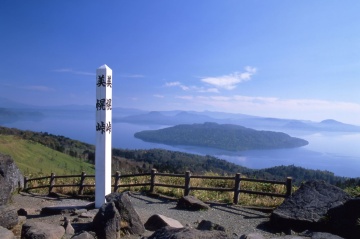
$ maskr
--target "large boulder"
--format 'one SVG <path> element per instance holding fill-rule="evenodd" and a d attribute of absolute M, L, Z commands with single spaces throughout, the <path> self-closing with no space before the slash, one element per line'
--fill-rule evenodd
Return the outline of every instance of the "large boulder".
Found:
<path fill-rule="evenodd" d="M 169 226 L 175 228 L 182 228 L 183 226 L 180 222 L 174 219 L 158 214 L 154 214 L 156 215 L 153 215 L 148 219 L 144 225 L 147 230 L 151 231 L 155 231 L 163 227 Z"/>
<path fill-rule="evenodd" d="M 22 229 L 21 236 L 22 239 L 60 239 L 64 237 L 65 231 L 64 227 L 57 225 L 50 224 L 41 222 L 27 222 L 23 225 Z"/>
<path fill-rule="evenodd" d="M 187 227 L 181 228 L 164 227 L 156 231 L 149 237 L 146 239 L 170 239 L 168 238 L 175 239 L 191 238 L 202 239 L 227 239 L 229 238 L 225 232 L 221 231 L 213 230 L 215 231 L 203 231 L 192 228 Z"/>
<path fill-rule="evenodd" d="M 351 239 L 360 239 L 360 198 L 356 198 L 349 200 L 343 204 L 329 210 L 327 217 L 329 229 L 331 232 L 342 236 L 343 237 Z"/>
<path fill-rule="evenodd" d="M 7 155 L 4 155 L 0 153 L 0 205 L 4 205 L 8 203 L 13 192 L 20 187 L 23 187 L 23 183 L 24 181 L 23 177 L 15 163 L 11 157 Z"/>
<path fill-rule="evenodd" d="M 145 229 L 143 224 L 138 214 L 135 210 L 131 203 L 128 193 L 129 192 L 126 192 L 122 193 L 112 193 L 106 196 L 106 201 L 109 202 L 113 202 L 115 205 L 121 217 L 121 231 L 125 234 L 133 234 L 140 235 L 144 233 Z"/>
<path fill-rule="evenodd" d="M 0 226 L 6 228 L 10 229 L 14 227 L 18 224 L 19 220 L 18 217 L 17 210 L 15 207 L 7 205 L 2 205 L 4 206 L 0 206 Z"/>
<path fill-rule="evenodd" d="M 5 228 L 0 226 L 0 238 L 3 239 L 15 239 L 15 237 L 12 231 L 9 230 Z"/>
<path fill-rule="evenodd" d="M 270 218 L 270 222 L 279 229 L 286 230 L 303 231 L 307 229 L 314 230 L 323 230 L 327 212 L 331 209 L 343 204 L 352 197 L 339 188 L 322 181 L 310 181 L 301 185 L 299 189 L 282 203 L 279 207 L 274 210 Z"/>
<path fill-rule="evenodd" d="M 121 222 L 120 215 L 113 201 L 102 205 L 98 212 L 94 218 L 93 223 L 94 229 L 98 237 L 98 238 L 105 239 L 119 239 L 120 237 L 120 224 Z"/>
<path fill-rule="evenodd" d="M 183 209 L 196 211 L 199 210 L 208 210 L 210 207 L 206 204 L 200 200 L 193 196 L 183 196 L 183 197 L 179 199 L 176 208 L 179 209 Z"/>

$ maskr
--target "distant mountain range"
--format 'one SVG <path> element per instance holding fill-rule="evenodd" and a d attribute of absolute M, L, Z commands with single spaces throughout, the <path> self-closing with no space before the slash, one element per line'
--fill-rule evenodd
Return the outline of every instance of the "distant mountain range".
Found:
<path fill-rule="evenodd" d="M 144 113 L 131 115 L 123 117 L 116 117 L 112 120 L 115 122 L 123 122 L 135 124 L 144 124 L 165 125 L 170 126 L 182 124 L 187 124 L 211 122 L 222 124 L 234 124 L 256 129 L 273 130 L 285 131 L 298 130 L 302 131 L 327 132 L 360 132 L 360 126 L 347 124 L 331 119 L 324 120 L 320 122 L 308 121 L 292 119 L 288 119 L 270 118 L 254 116 L 242 114 L 233 114 L 217 112 L 212 112 L 206 111 L 202 112 L 186 111 L 161 111 L 152 111 Z"/>
<path fill-rule="evenodd" d="M 211 122 L 222 124 L 233 124 L 260 130 L 273 130 L 285 132 L 293 131 L 328 132 L 360 132 L 360 126 L 342 123 L 333 119 L 327 119 L 320 122 L 316 122 L 308 120 L 287 119 L 263 117 L 250 115 L 219 112 L 205 111 L 200 112 L 196 111 L 182 111 L 178 110 L 168 111 L 148 111 L 130 108 L 115 107 L 113 110 L 113 122 L 150 125 L 157 125 L 172 126 L 182 124 L 189 124 Z M 95 116 L 95 106 L 85 105 L 42 106 L 36 106 L 23 104 L 11 101 L 0 97 L 0 123 L 7 123 L 22 120 L 40 120 L 46 117 L 67 118 L 88 119 Z"/>

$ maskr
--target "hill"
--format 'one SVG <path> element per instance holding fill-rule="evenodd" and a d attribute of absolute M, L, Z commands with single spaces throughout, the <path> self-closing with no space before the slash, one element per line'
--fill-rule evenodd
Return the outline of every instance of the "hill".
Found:
<path fill-rule="evenodd" d="M 13 135 L 4 135 L 0 134 L 0 153 L 7 154 L 12 157 L 23 174 L 27 176 L 36 174 L 37 175 L 48 175 L 52 172 L 59 175 L 78 174 L 85 170 L 89 174 L 94 173 L 94 166 L 80 159 L 52 149 L 34 141 L 22 139 Z"/>
<path fill-rule="evenodd" d="M 204 147 L 215 148 L 234 151 L 262 149 L 290 148 L 295 147 L 300 147 L 308 144 L 309 143 L 305 140 L 293 137 L 281 132 L 265 131 L 260 131 L 236 125 L 229 124 L 206 123 L 202 124 L 180 125 L 157 130 L 150 130 L 138 132 L 134 136 L 145 141 L 161 143 L 172 145 L 187 145 Z"/>

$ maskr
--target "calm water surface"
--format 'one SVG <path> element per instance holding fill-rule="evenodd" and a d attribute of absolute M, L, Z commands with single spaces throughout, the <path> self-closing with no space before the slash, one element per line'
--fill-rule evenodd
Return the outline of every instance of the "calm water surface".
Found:
<path fill-rule="evenodd" d="M 205 155 L 212 155 L 243 166 L 256 169 L 265 168 L 282 165 L 294 165 L 312 169 L 328 170 L 339 176 L 354 177 L 360 177 L 360 133 L 319 133 L 285 132 L 293 136 L 309 140 L 309 145 L 300 148 L 290 149 L 264 150 L 255 150 L 236 152 L 197 147 L 187 146 L 180 146 L 174 147 L 166 145 L 153 143 L 144 142 L 134 137 L 134 133 L 143 130 L 162 128 L 158 126 L 137 125 L 125 123 L 113 123 L 113 147 L 117 148 L 134 149 L 142 149 L 159 148 L 198 154 Z M 46 132 L 57 135 L 62 135 L 85 142 L 95 144 L 95 125 L 94 120 L 65 119 L 47 118 L 39 122 L 23 121 L 4 125 L 10 127 Z"/>

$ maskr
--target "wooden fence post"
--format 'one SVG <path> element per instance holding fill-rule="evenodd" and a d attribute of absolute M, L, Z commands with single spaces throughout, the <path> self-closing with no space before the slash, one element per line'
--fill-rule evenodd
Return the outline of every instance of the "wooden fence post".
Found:
<path fill-rule="evenodd" d="M 292 177 L 287 177 L 286 184 L 286 197 L 287 197 L 291 196 L 292 190 Z"/>
<path fill-rule="evenodd" d="M 114 192 L 117 192 L 119 184 L 121 173 L 118 171 L 116 171 L 115 176 L 114 188 Z"/>
<path fill-rule="evenodd" d="M 81 175 L 81 177 L 80 181 L 78 194 L 81 195 L 83 195 L 84 188 L 84 184 L 86 173 L 83 171 Z"/>
<path fill-rule="evenodd" d="M 27 189 L 28 177 L 24 177 L 24 191 L 28 190 Z"/>
<path fill-rule="evenodd" d="M 185 174 L 185 183 L 184 192 L 184 196 L 188 196 L 190 192 L 190 180 L 191 176 L 190 171 L 186 171 Z"/>
<path fill-rule="evenodd" d="M 150 189 L 150 193 L 154 193 L 155 181 L 156 169 L 152 169 L 151 171 L 151 175 L 150 184 L 151 182 Z"/>
<path fill-rule="evenodd" d="M 233 202 L 234 204 L 238 204 L 239 200 L 240 187 L 241 175 L 242 174 L 238 173 L 235 176 L 235 180 L 234 195 Z"/>
<path fill-rule="evenodd" d="M 49 187 L 49 195 L 52 191 L 53 187 L 55 184 L 55 174 L 53 173 L 51 173 Z"/>

